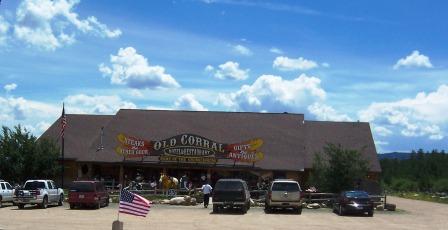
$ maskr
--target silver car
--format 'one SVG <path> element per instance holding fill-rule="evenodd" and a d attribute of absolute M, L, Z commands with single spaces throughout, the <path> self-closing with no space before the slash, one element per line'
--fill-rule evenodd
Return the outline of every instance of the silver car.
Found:
<path fill-rule="evenodd" d="M 297 181 L 282 179 L 284 180 L 277 180 L 273 181 L 269 188 L 266 198 L 265 203 L 265 211 L 268 213 L 276 209 L 287 209 L 285 208 L 293 209 L 296 213 L 301 214 L 302 210 L 301 195 L 301 189 L 299 184 Z"/>
<path fill-rule="evenodd" d="M 0 207 L 2 207 L 2 204 L 8 202 L 13 202 L 13 198 L 14 190 L 12 186 L 7 182 L 3 180 L 0 180 Z"/>

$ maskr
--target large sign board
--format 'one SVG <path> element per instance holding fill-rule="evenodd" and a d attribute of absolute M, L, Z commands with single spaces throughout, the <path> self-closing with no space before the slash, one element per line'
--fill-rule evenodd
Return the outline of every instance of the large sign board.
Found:
<path fill-rule="evenodd" d="M 159 156 L 160 161 L 171 161 L 197 163 L 215 163 L 219 159 L 231 159 L 235 161 L 246 162 L 254 162 L 262 160 L 265 156 L 258 150 L 263 144 L 263 140 L 258 138 L 238 143 L 230 144 L 220 143 L 198 135 L 192 134 L 181 134 L 162 140 L 155 140 L 149 141 L 123 134 L 118 134 L 117 139 L 119 144 L 115 149 L 118 154 L 129 158 L 149 156 Z"/>

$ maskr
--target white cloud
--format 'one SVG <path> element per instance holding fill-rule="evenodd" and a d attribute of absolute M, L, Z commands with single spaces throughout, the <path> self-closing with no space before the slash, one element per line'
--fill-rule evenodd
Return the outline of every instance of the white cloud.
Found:
<path fill-rule="evenodd" d="M 428 93 L 422 92 L 418 93 L 415 98 L 408 98 L 393 102 L 373 103 L 365 110 L 360 111 L 359 116 L 361 120 L 371 122 L 375 125 L 386 127 L 390 132 L 386 131 L 387 135 L 400 133 L 402 136 L 413 137 L 419 137 L 424 136 L 433 140 L 439 140 L 445 137 L 444 127 L 448 127 L 448 103 L 448 85 L 441 85 L 436 91 Z"/>
<path fill-rule="evenodd" d="M 214 69 L 214 67 L 210 65 L 207 65 L 204 69 L 204 71 L 209 72 L 213 71 Z"/>
<path fill-rule="evenodd" d="M 383 126 L 374 125 L 373 128 L 373 132 L 378 135 L 381 136 L 389 136 L 393 134 L 392 130 L 390 130 L 390 129 Z"/>
<path fill-rule="evenodd" d="M 426 56 L 422 54 L 420 54 L 418 50 L 414 50 L 410 55 L 404 58 L 399 59 L 395 65 L 393 67 L 394 69 L 398 69 L 401 67 L 417 67 L 432 68 L 433 66 L 430 61 L 428 56 Z"/>
<path fill-rule="evenodd" d="M 24 121 L 28 119 L 34 118 L 35 119 L 39 118 L 44 119 L 48 119 L 48 117 L 53 117 L 59 111 L 58 107 L 45 103 L 36 101 L 28 100 L 22 97 L 0 97 L 0 121 L 5 122 Z"/>
<path fill-rule="evenodd" d="M 326 94 L 320 85 L 320 79 L 315 77 L 310 77 L 304 74 L 292 80 L 285 80 L 278 76 L 270 75 L 262 75 L 251 85 L 243 85 L 237 92 L 225 94 L 220 94 L 216 100 L 215 104 L 224 106 L 235 111 L 250 111 L 259 112 L 263 111 L 274 112 L 297 112 L 302 113 L 307 110 L 308 106 L 316 102 L 320 102 L 325 100 Z"/>
<path fill-rule="evenodd" d="M 7 37 L 10 26 L 10 25 L 0 14 L 0 46 L 5 45 L 7 41 Z"/>
<path fill-rule="evenodd" d="M 186 110 L 199 111 L 208 111 L 208 109 L 206 108 L 196 100 L 195 96 L 192 94 L 187 94 L 180 96 L 174 103 L 174 109 Z"/>
<path fill-rule="evenodd" d="M 111 77 L 111 84 L 126 85 L 132 88 L 142 89 L 146 88 L 150 89 L 171 88 L 176 88 L 180 87 L 179 83 L 169 74 L 165 73 L 165 68 L 161 66 L 150 66 L 147 59 L 143 56 L 137 53 L 137 51 L 132 47 L 125 48 L 120 48 L 117 55 L 111 55 L 110 60 L 111 66 L 107 66 L 103 63 L 99 65 L 99 71 L 103 73 L 103 75 Z"/>
<path fill-rule="evenodd" d="M 205 67 L 205 71 L 208 72 L 213 72 L 214 70 L 214 77 L 219 79 L 226 80 L 224 79 L 239 80 L 244 80 L 248 78 L 250 69 L 240 69 L 239 64 L 239 63 L 231 61 L 227 61 L 226 63 L 219 65 L 215 72 L 215 67 L 208 65 Z"/>
<path fill-rule="evenodd" d="M 315 61 L 304 59 L 306 58 L 300 57 L 296 59 L 283 56 L 279 56 L 278 58 L 277 56 L 273 63 L 273 68 L 275 68 L 284 71 L 303 70 L 307 70 L 312 69 L 318 67 L 318 65 Z"/>
<path fill-rule="evenodd" d="M 253 52 L 248 48 L 242 45 L 237 45 L 233 46 L 233 51 L 241 55 L 246 56 L 252 56 L 253 54 Z"/>
<path fill-rule="evenodd" d="M 316 119 L 320 120 L 329 121 L 352 121 L 352 119 L 347 115 L 346 114 L 342 114 L 337 111 L 332 107 L 331 106 L 316 102 L 316 103 L 313 104 L 308 106 L 308 111 L 316 117 Z"/>
<path fill-rule="evenodd" d="M 271 47 L 269 51 L 272 53 L 279 54 L 283 54 L 284 52 L 280 49 L 275 47 Z"/>
<path fill-rule="evenodd" d="M 66 104 L 66 109 L 67 113 L 92 114 L 114 114 L 120 109 L 134 109 L 138 107 L 132 102 L 122 100 L 119 96 L 114 95 L 110 96 L 97 95 L 91 96 L 83 94 L 78 94 L 76 95 L 71 95 L 65 98 L 64 101 Z"/>
<path fill-rule="evenodd" d="M 90 16 L 85 19 L 79 19 L 77 14 L 74 10 L 75 6 L 81 1 L 77 0 L 24 0 L 19 5 L 16 12 L 16 23 L 14 26 L 14 34 L 16 38 L 30 45 L 47 50 L 54 50 L 65 45 L 71 44 L 75 42 L 75 34 L 79 31 L 86 34 L 92 34 L 99 37 L 114 38 L 120 36 L 121 32 L 119 29 L 111 30 L 104 24 L 98 21 L 97 17 Z M 69 35 L 65 32 L 69 31 Z"/>
<path fill-rule="evenodd" d="M 10 92 L 16 89 L 17 88 L 17 84 L 13 83 L 9 84 L 8 84 L 4 86 L 4 90 L 7 92 Z"/>
<path fill-rule="evenodd" d="M 330 64 L 326 62 L 321 63 L 321 66 L 327 68 L 331 67 L 330 66 Z"/>

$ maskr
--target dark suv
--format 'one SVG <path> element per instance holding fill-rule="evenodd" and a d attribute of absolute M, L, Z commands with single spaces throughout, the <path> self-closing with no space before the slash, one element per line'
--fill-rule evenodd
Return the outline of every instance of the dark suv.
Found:
<path fill-rule="evenodd" d="M 250 208 L 250 193 L 247 185 L 245 181 L 240 179 L 221 179 L 217 181 L 213 193 L 212 201 L 213 203 L 213 212 L 217 212 L 225 207 L 231 208 L 235 207 L 240 208 L 243 213 L 246 213 Z"/>

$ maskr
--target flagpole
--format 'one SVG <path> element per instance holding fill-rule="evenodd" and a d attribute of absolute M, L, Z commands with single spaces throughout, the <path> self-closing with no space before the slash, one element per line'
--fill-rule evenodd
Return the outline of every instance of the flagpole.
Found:
<path fill-rule="evenodd" d="M 122 189 L 122 185 L 120 183 L 119 187 L 120 193 L 119 191 L 118 203 L 119 205 L 117 215 L 117 221 L 119 221 L 119 215 L 120 211 L 119 213 L 120 202 Z"/>
<path fill-rule="evenodd" d="M 62 190 L 64 187 L 64 168 L 65 170 L 64 150 L 65 145 L 64 138 L 65 127 L 66 126 L 62 127 L 62 141 L 61 139 L 62 148 L 61 146 L 62 154 L 61 152 L 62 158 L 62 167 L 61 180 L 61 184 Z M 63 109 L 61 119 L 66 119 L 64 103 L 63 104 Z M 67 121 L 63 121 L 61 122 L 65 122 Z"/>

